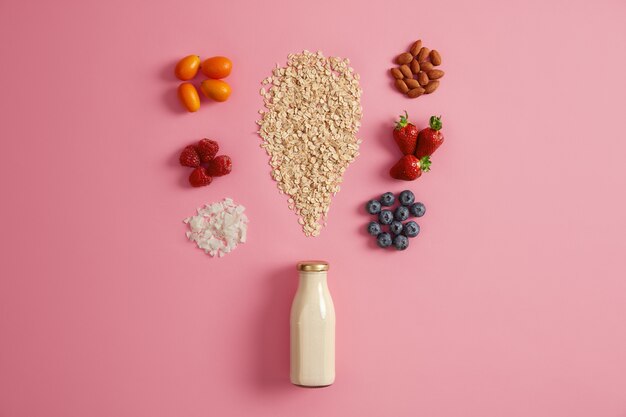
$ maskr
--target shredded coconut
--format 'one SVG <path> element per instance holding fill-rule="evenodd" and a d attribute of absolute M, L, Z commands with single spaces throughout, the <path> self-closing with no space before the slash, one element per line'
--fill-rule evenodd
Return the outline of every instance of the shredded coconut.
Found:
<path fill-rule="evenodd" d="M 197 215 L 187 218 L 183 221 L 189 226 L 190 230 L 186 232 L 187 238 L 197 244 L 197 246 L 211 256 L 217 256 L 221 257 L 235 249 L 239 243 L 245 243 L 246 239 L 248 218 L 244 213 L 245 207 L 241 205 L 236 205 L 231 198 L 225 198 L 223 201 L 205 205 L 204 208 L 197 208 Z"/>

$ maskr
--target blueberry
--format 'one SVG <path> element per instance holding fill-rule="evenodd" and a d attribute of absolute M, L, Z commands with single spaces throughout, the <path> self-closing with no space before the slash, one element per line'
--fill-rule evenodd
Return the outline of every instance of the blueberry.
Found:
<path fill-rule="evenodd" d="M 394 218 L 393 213 L 389 210 L 383 209 L 379 214 L 379 222 L 384 225 L 388 225 L 391 224 Z"/>
<path fill-rule="evenodd" d="M 398 250 L 404 250 L 408 248 L 409 244 L 408 238 L 406 236 L 402 235 L 398 235 L 394 237 L 393 242 L 394 247 Z"/>
<path fill-rule="evenodd" d="M 409 221 L 403 225 L 403 232 L 405 236 L 412 238 L 417 236 L 419 234 L 420 230 L 420 226 L 414 221 Z"/>
<path fill-rule="evenodd" d="M 403 228 L 403 224 L 399 221 L 396 221 L 392 222 L 389 228 L 392 233 L 396 235 L 400 234 L 402 232 Z"/>
<path fill-rule="evenodd" d="M 366 207 L 366 211 L 370 214 L 374 215 L 379 213 L 381 209 L 381 204 L 379 201 L 375 200 L 371 200 L 367 202 Z"/>
<path fill-rule="evenodd" d="M 394 216 L 395 220 L 400 221 L 405 221 L 409 216 L 409 209 L 406 207 L 402 206 L 398 206 L 395 211 Z"/>
<path fill-rule="evenodd" d="M 381 232 L 381 227 L 379 223 L 373 221 L 369 223 L 367 229 L 369 234 L 373 236 L 378 236 Z"/>
<path fill-rule="evenodd" d="M 410 206 L 414 203 L 415 199 L 414 193 L 409 190 L 405 190 L 400 193 L 399 198 L 400 203 L 404 206 Z"/>
<path fill-rule="evenodd" d="M 386 232 L 382 232 L 384 233 L 380 233 L 377 237 L 377 243 L 379 247 L 384 248 L 389 247 L 392 243 L 392 239 L 390 234 Z"/>
<path fill-rule="evenodd" d="M 381 196 L 380 202 L 383 206 L 387 206 L 388 207 L 393 205 L 395 201 L 395 197 L 394 197 L 393 193 L 389 192 L 385 193 Z"/>
<path fill-rule="evenodd" d="M 415 203 L 416 204 L 411 205 L 410 210 L 411 214 L 417 217 L 422 217 L 425 213 L 426 209 L 423 203 L 419 202 Z"/>

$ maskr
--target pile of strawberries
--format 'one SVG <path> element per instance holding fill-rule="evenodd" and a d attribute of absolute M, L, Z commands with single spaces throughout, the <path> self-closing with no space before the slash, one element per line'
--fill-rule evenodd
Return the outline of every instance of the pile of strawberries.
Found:
<path fill-rule="evenodd" d="M 180 164 L 183 166 L 194 168 L 189 177 L 189 183 L 194 187 L 199 187 L 208 185 L 212 182 L 214 177 L 224 176 L 230 173 L 232 169 L 232 162 L 230 157 L 226 155 L 220 155 L 216 156 L 219 150 L 219 146 L 217 142 L 206 138 L 201 140 L 195 145 L 190 145 L 184 148 L 179 157 Z"/>
<path fill-rule="evenodd" d="M 406 110 L 405 114 L 400 116 L 400 120 L 396 124 L 393 134 L 394 139 L 399 148 L 404 155 L 390 170 L 390 174 L 392 178 L 400 180 L 412 181 L 420 177 L 423 172 L 429 172 L 431 163 L 430 157 L 443 142 L 444 138 L 441 132 L 442 124 L 440 116 L 431 116 L 429 126 L 420 131 L 415 125 L 409 122 Z"/>

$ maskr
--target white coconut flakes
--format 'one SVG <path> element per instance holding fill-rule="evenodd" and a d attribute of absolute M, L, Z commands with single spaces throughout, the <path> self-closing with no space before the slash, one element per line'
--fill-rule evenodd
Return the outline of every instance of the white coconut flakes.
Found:
<path fill-rule="evenodd" d="M 221 257 L 235 249 L 237 245 L 246 241 L 248 219 L 244 212 L 245 206 L 235 204 L 233 200 L 226 197 L 223 201 L 207 204 L 202 208 L 197 208 L 197 215 L 184 219 L 184 223 L 188 225 L 189 229 L 186 233 L 187 238 L 191 241 L 195 242 L 199 248 L 203 250 L 212 257 L 216 256 Z"/>

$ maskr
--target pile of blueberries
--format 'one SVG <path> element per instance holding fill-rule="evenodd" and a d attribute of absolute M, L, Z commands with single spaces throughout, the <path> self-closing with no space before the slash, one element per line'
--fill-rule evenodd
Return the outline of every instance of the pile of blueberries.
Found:
<path fill-rule="evenodd" d="M 419 225 L 413 220 L 403 223 L 411 215 L 415 217 L 422 217 L 425 213 L 425 207 L 423 203 L 415 201 L 414 193 L 408 190 L 404 190 L 399 194 L 398 199 L 400 204 L 394 211 L 383 207 L 392 207 L 396 200 L 394 194 L 390 192 L 384 193 L 379 200 L 369 200 L 366 205 L 366 210 L 369 214 L 378 216 L 378 222 L 373 221 L 368 224 L 367 229 L 369 234 L 376 237 L 378 246 L 382 248 L 386 248 L 392 245 L 398 250 L 404 250 L 408 248 L 409 244 L 408 238 L 416 237 L 420 231 Z M 381 229 L 384 225 L 388 226 L 390 232 L 385 232 Z"/>

